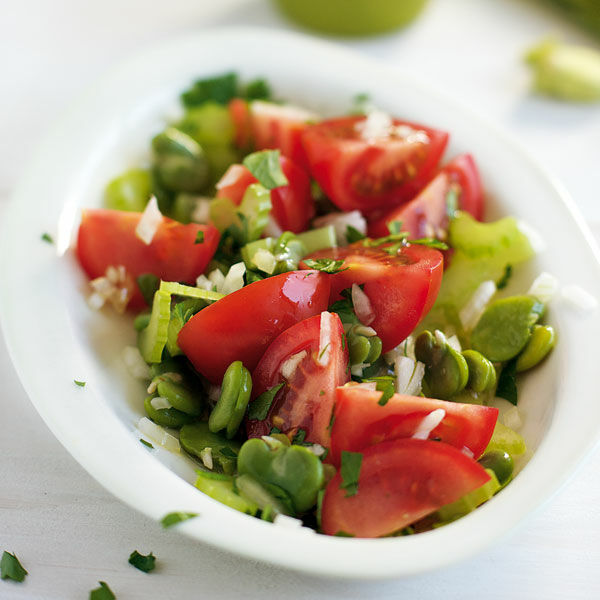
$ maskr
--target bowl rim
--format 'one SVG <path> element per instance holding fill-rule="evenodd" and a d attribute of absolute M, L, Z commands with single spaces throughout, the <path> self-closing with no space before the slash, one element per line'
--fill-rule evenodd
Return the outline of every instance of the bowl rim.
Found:
<path fill-rule="evenodd" d="M 522 473 L 501 495 L 464 518 L 441 529 L 409 537 L 371 540 L 320 536 L 308 531 L 273 526 L 240 514 L 199 493 L 145 451 L 92 389 L 84 403 L 74 387 L 53 380 L 57 393 L 63 394 L 79 427 L 86 423 L 86 416 L 90 414 L 109 431 L 113 457 L 118 459 L 118 452 L 128 451 L 128 461 L 115 470 L 97 450 L 108 443 L 93 427 L 76 430 L 64 415 L 57 414 L 48 398 L 47 390 L 36 374 L 39 364 L 32 364 L 33 354 L 23 335 L 24 312 L 30 308 L 29 303 L 17 301 L 12 290 L 32 288 L 26 277 L 47 269 L 52 272 L 54 259 L 38 249 L 26 255 L 18 270 L 10 259 L 11 249 L 24 247 L 32 238 L 23 238 L 22 227 L 31 217 L 28 203 L 49 170 L 48 161 L 64 143 L 65 132 L 74 131 L 98 103 L 129 78 L 135 91 L 135 75 L 161 56 L 172 56 L 194 50 L 234 47 L 260 39 L 288 53 L 296 52 L 326 58 L 329 64 L 352 68 L 354 73 L 368 70 L 390 83 L 414 86 L 419 92 L 448 106 L 454 113 L 474 119 L 484 133 L 489 133 L 519 156 L 530 172 L 552 192 L 556 210 L 564 211 L 581 235 L 580 248 L 595 260 L 595 280 L 600 281 L 600 253 L 588 228 L 565 189 L 505 132 L 427 83 L 347 49 L 301 34 L 254 27 L 231 26 L 195 32 L 148 48 L 116 66 L 83 94 L 48 133 L 23 175 L 8 206 L 0 246 L 0 269 L 7 283 L 0 288 L 0 316 L 10 356 L 27 393 L 40 415 L 66 449 L 94 478 L 119 499 L 156 520 L 174 509 L 200 513 L 200 517 L 180 524 L 176 529 L 194 538 L 242 556 L 313 574 L 360 579 L 377 579 L 415 574 L 449 565 L 470 556 L 506 534 L 561 488 L 581 461 L 597 444 L 600 428 L 577 443 L 568 457 L 561 457 L 559 471 L 552 476 L 540 461 L 558 457 L 546 436 Z M 67 359 L 73 371 L 86 368 L 85 358 Z M 41 315 L 33 317 L 37 326 L 54 327 Z M 72 219 L 78 201 L 70 199 L 71 204 L 66 219 Z M 57 251 L 65 251 L 64 235 Z M 50 360 L 52 369 L 64 367 Z M 51 308 L 58 308 L 51 298 Z"/>

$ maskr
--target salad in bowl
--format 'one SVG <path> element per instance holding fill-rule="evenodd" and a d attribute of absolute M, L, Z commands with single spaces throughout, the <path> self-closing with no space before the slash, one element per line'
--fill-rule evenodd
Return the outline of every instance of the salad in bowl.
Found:
<path fill-rule="evenodd" d="M 413 122 L 411 115 L 391 115 L 372 106 L 365 96 L 357 97 L 345 113 L 326 118 L 272 95 L 268 82 L 258 79 L 242 83 L 234 72 L 196 81 L 181 97 L 184 113 L 151 138 L 151 163 L 126 170 L 106 185 L 104 208 L 83 210 L 75 253 L 90 281 L 89 306 L 131 314 L 138 344 L 123 348 L 123 358 L 133 376 L 143 380 L 147 390 L 138 427 L 144 445 L 187 454 L 197 462 L 197 489 L 233 509 L 266 521 L 299 520 L 297 524 L 331 536 L 368 538 L 412 535 L 444 526 L 476 509 L 509 485 L 527 448 L 518 431 L 521 419 L 517 405 L 520 382 L 553 351 L 556 331 L 546 320 L 546 306 L 556 289 L 556 281 L 544 272 L 520 290 L 509 282 L 535 256 L 536 236 L 513 216 L 484 222 L 486 194 L 473 154 L 445 155 L 449 134 L 430 123 Z"/>

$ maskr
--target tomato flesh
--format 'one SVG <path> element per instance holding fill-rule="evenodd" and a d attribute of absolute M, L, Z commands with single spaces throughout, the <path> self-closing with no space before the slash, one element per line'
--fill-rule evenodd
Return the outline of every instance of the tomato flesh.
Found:
<path fill-rule="evenodd" d="M 358 537 L 372 538 L 392 534 L 422 518 L 445 505 L 453 502 L 489 481 L 490 477 L 479 463 L 448 444 L 426 440 L 401 439 L 375 445 L 364 450 L 356 494 L 348 497 L 346 490 L 340 487 L 342 479 L 339 471 L 327 486 L 322 503 L 322 529 L 325 534 L 334 535 L 341 532 Z"/>
<path fill-rule="evenodd" d="M 274 425 L 282 432 L 292 436 L 302 429 L 305 433 L 305 440 L 329 447 L 329 428 L 337 387 L 347 382 L 349 378 L 347 344 L 342 343 L 343 327 L 338 314 L 325 312 L 320 315 L 308 318 L 287 329 L 270 344 L 253 373 L 253 399 L 280 383 L 284 383 L 272 404 L 266 419 L 259 421 L 250 419 L 247 423 L 247 432 L 249 437 L 268 435 Z M 330 333 L 325 351 L 328 358 L 324 365 L 319 362 L 321 329 L 323 325 Z M 281 372 L 292 357 L 299 357 L 304 355 L 288 378 Z"/>
<path fill-rule="evenodd" d="M 270 343 L 281 333 L 301 320 L 319 314 L 326 309 L 330 291 L 330 283 L 327 276 L 317 271 L 292 271 L 256 282 L 228 295 L 194 315 L 181 330 L 178 337 L 178 344 L 197 370 L 214 384 L 220 383 L 227 367 L 236 360 L 241 360 L 247 369 L 253 370 Z"/>
<path fill-rule="evenodd" d="M 288 180 L 288 184 L 271 190 L 272 214 L 277 224 L 282 231 L 290 231 L 297 233 L 307 230 L 315 211 L 314 203 L 311 193 L 310 179 L 303 169 L 297 166 L 293 161 L 282 155 L 280 159 L 281 169 Z M 217 185 L 217 197 L 229 198 L 234 204 L 239 205 L 248 186 L 258 181 L 245 166 L 237 164 L 231 166 Z"/>
<path fill-rule="evenodd" d="M 401 248 L 397 254 L 391 255 L 381 247 L 366 247 L 360 241 L 344 248 L 333 248 L 314 253 L 306 257 L 311 259 L 328 258 L 344 261 L 342 268 L 348 269 L 331 276 L 331 303 L 340 298 L 339 293 L 353 284 L 364 285 L 364 292 L 368 298 L 374 314 L 373 321 L 364 324 L 372 326 L 382 341 L 384 353 L 395 347 L 409 335 L 433 305 L 441 284 L 443 269 L 443 256 L 439 251 L 425 246 L 411 245 Z M 309 268 L 302 262 L 302 268 Z"/>
<path fill-rule="evenodd" d="M 150 244 L 146 244 L 136 236 L 136 228 L 141 217 L 141 213 L 99 209 L 83 210 L 82 218 L 78 233 L 77 254 L 79 261 L 88 276 L 92 279 L 105 275 L 107 267 L 123 265 L 133 280 L 141 274 L 151 273 L 164 280 L 183 282 L 194 285 L 197 277 L 202 274 L 214 254 L 220 237 L 217 229 L 211 225 L 189 224 L 185 225 L 164 217 Z M 145 302 L 136 284 L 134 292 L 128 304 L 129 308 L 138 309 L 145 306 Z M 204 232 L 204 242 L 196 245 L 197 233 Z"/>
<path fill-rule="evenodd" d="M 425 417 L 436 409 L 443 409 L 446 414 L 441 423 L 430 432 L 429 439 L 441 441 L 462 450 L 466 448 L 477 459 L 482 455 L 492 436 L 498 414 L 498 408 L 395 394 L 382 406 L 378 404 L 382 392 L 354 387 L 341 387 L 336 390 L 335 417 L 331 432 L 331 444 L 328 458 L 335 466 L 340 465 L 341 451 L 358 451 L 384 441 L 411 437 Z"/>
<path fill-rule="evenodd" d="M 368 213 L 378 208 L 394 206 L 410 199 L 423 187 L 435 169 L 445 149 L 448 139 L 447 133 L 412 123 L 393 120 L 394 131 L 398 131 L 397 127 L 420 132 L 420 136 L 404 136 L 393 133 L 371 140 L 362 138 L 359 128 L 364 124 L 366 117 L 357 116 L 332 119 L 309 126 L 302 135 L 302 140 L 309 164 L 311 173 L 334 204 L 344 211 L 359 210 Z"/>
<path fill-rule="evenodd" d="M 369 235 L 375 238 L 384 236 L 389 234 L 388 224 L 394 221 L 401 221 L 403 231 L 409 232 L 412 238 L 434 237 L 445 240 L 449 222 L 447 200 L 449 193 L 457 192 L 458 208 L 469 213 L 480 221 L 483 214 L 483 192 L 477 168 L 471 155 L 466 154 L 455 158 L 442 169 L 413 200 L 386 213 L 369 224 Z"/>

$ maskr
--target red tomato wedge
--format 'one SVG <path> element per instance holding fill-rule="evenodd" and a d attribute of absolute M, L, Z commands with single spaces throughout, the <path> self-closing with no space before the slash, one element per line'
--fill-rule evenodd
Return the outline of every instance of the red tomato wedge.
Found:
<path fill-rule="evenodd" d="M 181 330 L 178 337 L 178 344 L 197 370 L 213 383 L 219 384 L 228 366 L 236 360 L 241 360 L 247 369 L 253 370 L 270 343 L 281 333 L 301 320 L 319 314 L 327 308 L 330 291 L 330 283 L 327 276 L 317 271 L 293 271 L 258 281 L 228 295 L 194 315 Z"/>
<path fill-rule="evenodd" d="M 142 213 L 113 210 L 90 209 L 83 211 L 77 242 L 77 256 L 83 268 L 91 279 L 105 275 L 107 267 L 123 265 L 128 273 L 133 279 L 144 273 L 151 273 L 165 280 L 195 284 L 196 277 L 202 274 L 215 252 L 220 237 L 217 229 L 211 225 L 188 224 L 184 225 L 164 217 L 149 246 L 137 237 L 135 232 Z M 145 303 L 139 290 L 135 284 L 135 290 L 128 306 L 135 309 L 143 307 Z M 196 244 L 197 235 L 201 230 L 204 234 L 204 242 Z"/>
<path fill-rule="evenodd" d="M 310 259 L 325 258 L 344 260 L 343 267 L 348 269 L 331 276 L 331 303 L 339 298 L 339 293 L 353 284 L 364 285 L 364 293 L 369 300 L 372 311 L 371 320 L 362 323 L 373 327 L 382 341 L 384 353 L 391 350 L 407 337 L 430 309 L 436 299 L 441 283 L 443 268 L 443 256 L 439 251 L 425 246 L 413 245 L 402 248 L 396 255 L 391 255 L 382 247 L 366 247 L 360 241 L 343 248 L 334 248 L 316 252 L 306 257 Z M 305 264 L 301 263 L 302 268 L 307 268 Z"/>
<path fill-rule="evenodd" d="M 314 202 L 311 193 L 310 179 L 306 173 L 291 160 L 282 155 L 280 159 L 281 168 L 289 183 L 283 186 L 271 190 L 272 213 L 275 220 L 282 231 L 290 231 L 298 233 L 306 230 L 315 212 Z M 217 197 L 228 198 L 237 205 L 241 203 L 246 188 L 257 180 L 244 165 L 235 164 L 231 166 L 216 185 L 217 189 Z"/>
<path fill-rule="evenodd" d="M 351 386 L 337 388 L 329 458 L 333 465 L 339 466 L 342 451 L 359 451 L 384 441 L 412 437 L 425 417 L 436 409 L 443 409 L 446 414 L 441 423 L 430 432 L 429 439 L 441 441 L 462 450 L 466 448 L 477 459 L 482 455 L 492 436 L 498 415 L 498 408 L 395 394 L 382 406 L 378 404 L 382 392 Z"/>
<path fill-rule="evenodd" d="M 413 198 L 429 179 L 436 168 L 448 141 L 448 133 L 395 119 L 388 132 L 373 139 L 365 139 L 361 131 L 367 117 L 356 116 L 328 120 L 308 127 L 302 135 L 302 140 L 309 164 L 311 173 L 334 204 L 344 211 L 359 210 L 368 213 L 377 208 L 394 206 Z"/>
<path fill-rule="evenodd" d="M 249 103 L 239 99 L 233 99 L 228 106 L 236 131 L 236 142 L 239 147 L 246 149 L 253 148 L 257 150 L 277 148 L 286 156 L 302 167 L 308 167 L 301 137 L 309 122 L 316 120 L 316 115 L 300 107 L 257 100 Z"/>
<path fill-rule="evenodd" d="M 266 419 L 259 421 L 250 419 L 247 423 L 248 437 L 268 435 L 273 426 L 293 437 L 301 428 L 305 433 L 305 440 L 329 447 L 329 428 L 335 397 L 336 387 L 349 381 L 347 344 L 342 341 L 344 330 L 338 315 L 334 313 L 324 312 L 319 315 L 303 320 L 280 334 L 269 346 L 252 374 L 253 386 L 253 398 L 281 383 L 284 383 L 271 406 Z"/>
<path fill-rule="evenodd" d="M 457 198 L 457 208 L 470 213 L 476 219 L 481 220 L 483 213 L 483 193 L 478 171 L 472 156 L 467 153 L 456 158 L 446 165 L 413 200 L 388 212 L 369 224 L 369 236 L 376 238 L 389 234 L 388 224 L 394 221 L 402 221 L 402 230 L 409 232 L 412 238 L 433 237 L 445 239 L 449 222 L 447 200 L 450 193 L 455 193 Z"/>
<path fill-rule="evenodd" d="M 445 505 L 453 502 L 489 481 L 490 477 L 481 465 L 450 445 L 426 440 L 402 439 L 378 444 L 364 450 L 356 495 L 347 496 L 347 490 L 339 487 L 343 482 L 339 471 L 327 486 L 322 503 L 322 529 L 325 534 L 334 535 L 340 532 L 358 537 L 372 538 L 392 534 L 422 518 Z"/>

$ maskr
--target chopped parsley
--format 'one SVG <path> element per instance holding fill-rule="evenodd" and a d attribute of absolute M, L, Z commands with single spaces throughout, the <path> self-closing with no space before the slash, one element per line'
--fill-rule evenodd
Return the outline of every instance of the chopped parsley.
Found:
<path fill-rule="evenodd" d="M 99 581 L 100 587 L 90 591 L 89 600 L 116 600 L 116 597 L 112 591 L 106 583 L 102 581 Z"/>
<path fill-rule="evenodd" d="M 50 244 L 53 244 L 54 242 L 53 237 L 52 239 L 51 235 L 46 232 L 44 232 L 41 236 L 41 240 L 46 242 Z"/>
<path fill-rule="evenodd" d="M 321 390 L 319 394 L 321 396 L 325 395 L 325 391 L 323 390 Z"/>
<path fill-rule="evenodd" d="M 348 267 L 342 268 L 345 260 L 336 260 L 328 258 L 320 258 L 318 259 L 305 259 L 304 262 L 308 268 L 318 270 L 325 273 L 331 274 L 335 274 L 343 271 L 348 270 Z"/>
<path fill-rule="evenodd" d="M 74 382 L 77 386 L 81 387 L 85 387 L 86 383 L 85 381 L 74 380 Z"/>
<path fill-rule="evenodd" d="M 294 444 L 298 445 L 302 445 L 305 441 L 306 436 L 306 432 L 305 430 L 300 428 L 295 435 L 294 435 L 291 443 Z"/>
<path fill-rule="evenodd" d="M 351 225 L 348 225 L 346 229 L 346 238 L 349 244 L 360 241 L 367 237 L 357 229 Z"/>
<path fill-rule="evenodd" d="M 136 549 L 130 555 L 128 560 L 129 564 L 130 564 L 139 570 L 148 573 L 153 570 L 154 571 L 156 558 L 151 552 L 147 555 L 140 554 Z"/>
<path fill-rule="evenodd" d="M 266 100 L 270 99 L 271 95 L 271 90 L 269 85 L 266 80 L 261 78 L 250 81 L 247 85 L 244 93 L 246 100 Z"/>
<path fill-rule="evenodd" d="M 199 106 L 210 101 L 225 105 L 232 99 L 238 95 L 238 79 L 236 74 L 232 72 L 224 75 L 198 80 L 186 91 L 181 96 L 182 102 L 186 108 Z"/>
<path fill-rule="evenodd" d="M 264 420 L 267 416 L 269 410 L 276 395 L 284 384 L 280 383 L 259 395 L 255 400 L 250 403 L 248 410 L 248 418 L 254 420 Z"/>
<path fill-rule="evenodd" d="M 318 359 L 320 359 L 322 358 L 324 354 L 327 350 L 330 345 L 328 342 L 323 349 L 321 351 L 318 356 Z"/>
<path fill-rule="evenodd" d="M 269 190 L 283 186 L 288 185 L 289 181 L 281 169 L 280 160 L 280 150 L 264 150 L 250 154 L 244 158 L 243 163 L 262 186 Z"/>
<path fill-rule="evenodd" d="M 518 401 L 518 395 L 516 383 L 516 359 L 513 359 L 506 363 L 506 364 L 503 368 L 498 379 L 498 383 L 496 392 L 496 396 L 503 398 L 510 402 L 516 406 Z"/>
<path fill-rule="evenodd" d="M 173 526 L 181 522 L 197 517 L 199 515 L 196 513 L 180 512 L 173 512 L 166 515 L 162 518 L 161 523 L 164 528 L 168 528 Z"/>
<path fill-rule="evenodd" d="M 496 288 L 499 290 L 506 288 L 511 277 L 513 269 L 511 264 L 507 264 L 505 267 L 504 273 L 501 277 L 496 284 Z"/>
<path fill-rule="evenodd" d="M 389 400 L 395 393 L 395 382 L 393 378 L 388 379 L 386 378 L 377 379 L 376 388 L 377 391 L 382 391 L 383 393 L 381 397 L 378 402 L 378 405 L 385 406 Z"/>
<path fill-rule="evenodd" d="M 354 452 L 342 451 L 341 456 L 341 466 L 340 470 L 342 481 L 339 488 L 347 490 L 346 491 L 345 497 L 353 496 L 357 494 L 359 481 L 360 471 L 363 457 L 362 453 Z"/>
<path fill-rule="evenodd" d="M 434 238 L 419 238 L 421 239 L 409 240 L 410 244 L 422 245 L 436 249 L 443 250 L 448 250 L 448 245 L 441 241 Z"/>
<path fill-rule="evenodd" d="M 236 453 L 230 448 L 226 446 L 222 446 L 224 447 L 219 448 L 219 454 L 226 458 L 230 458 L 234 459 L 237 458 L 237 453 Z"/>
<path fill-rule="evenodd" d="M 346 537 L 350 538 L 355 537 L 354 535 L 346 532 L 342 530 L 340 530 L 334 534 L 334 536 L 339 537 Z"/>
<path fill-rule="evenodd" d="M 194 243 L 196 244 L 200 244 L 203 243 L 205 238 L 204 231 L 200 230 L 197 233 L 196 238 Z"/>
<path fill-rule="evenodd" d="M 0 560 L 0 578 L 4 580 L 6 579 L 10 579 L 17 582 L 23 582 L 28 572 L 21 564 L 15 554 L 4 551 Z"/>
<path fill-rule="evenodd" d="M 342 323 L 359 324 L 359 321 L 354 311 L 353 304 L 350 298 L 344 298 L 344 299 L 334 302 L 328 309 L 329 312 L 335 312 L 339 316 Z"/>
<path fill-rule="evenodd" d="M 141 443 L 149 448 L 154 449 L 154 446 L 149 442 L 141 438 L 139 440 Z"/>
<path fill-rule="evenodd" d="M 395 220 L 388 223 L 388 229 L 390 234 L 393 235 L 401 233 L 403 222 L 398 220 Z"/>

